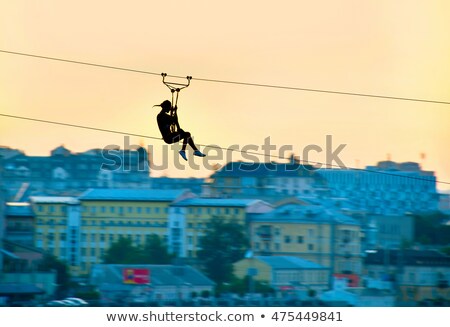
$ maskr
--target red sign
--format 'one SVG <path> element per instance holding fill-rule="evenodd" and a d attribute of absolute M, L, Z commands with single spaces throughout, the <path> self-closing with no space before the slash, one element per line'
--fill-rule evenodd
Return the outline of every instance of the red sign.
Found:
<path fill-rule="evenodd" d="M 150 271 L 147 269 L 123 268 L 123 282 L 126 284 L 149 284 L 150 282 Z"/>

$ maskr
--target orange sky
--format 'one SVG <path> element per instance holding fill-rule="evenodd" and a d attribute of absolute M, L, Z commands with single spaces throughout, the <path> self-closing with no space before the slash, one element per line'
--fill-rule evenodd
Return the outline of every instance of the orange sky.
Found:
<path fill-rule="evenodd" d="M 0 49 L 186 76 L 363 93 L 450 101 L 450 1 L 278 1 L 273 4 L 262 1 L 126 1 L 87 1 L 67 2 L 46 0 L 42 1 L 4 1 L 0 3 Z M 224 146 L 253 144 L 261 145 L 268 136 L 275 145 L 291 144 L 297 154 L 310 143 L 325 147 L 325 135 L 333 135 L 334 144 L 348 144 L 340 156 L 346 165 L 362 167 L 386 159 L 388 153 L 394 161 L 421 161 L 419 153 L 426 152 L 424 168 L 436 171 L 439 180 L 450 181 L 450 105 L 443 105 L 209 83 L 193 80 L 192 86 L 181 93 L 179 114 L 182 127 L 191 132 L 198 143 Z M 35 59 L 0 53 L 0 112 L 8 114 L 26 116 L 155 136 L 160 136 L 155 121 L 157 110 L 151 106 L 171 96 L 159 77 Z M 74 151 L 101 148 L 110 144 L 123 144 L 123 136 L 0 118 L 0 144 L 25 150 L 29 155 L 47 155 L 52 148 L 62 144 Z M 210 172 L 205 169 L 174 169 L 170 154 L 168 170 L 154 172 L 155 176 L 165 175 L 178 177 L 207 176 Z M 161 158 L 162 142 L 132 138 L 132 142 L 153 145 L 155 161 Z M 326 161 L 322 152 L 310 158 L 316 161 Z"/>

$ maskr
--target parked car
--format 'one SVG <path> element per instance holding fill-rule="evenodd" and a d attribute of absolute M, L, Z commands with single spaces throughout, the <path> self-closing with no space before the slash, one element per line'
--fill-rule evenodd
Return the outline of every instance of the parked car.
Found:
<path fill-rule="evenodd" d="M 78 298 L 73 297 L 69 297 L 69 298 L 64 299 L 66 300 L 74 303 L 78 306 L 88 306 L 88 302 L 85 301 L 85 300 Z"/>
<path fill-rule="evenodd" d="M 50 301 L 46 303 L 46 306 L 53 307 L 63 307 L 67 306 L 63 301 L 57 300 L 52 300 L 54 301 Z"/>

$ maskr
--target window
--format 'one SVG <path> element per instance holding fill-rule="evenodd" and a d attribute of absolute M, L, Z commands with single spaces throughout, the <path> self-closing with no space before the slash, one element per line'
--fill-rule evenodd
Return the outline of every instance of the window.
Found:
<path fill-rule="evenodd" d="M 91 234 L 91 242 L 95 242 L 96 240 L 96 234 Z"/>
<path fill-rule="evenodd" d="M 230 213 L 230 209 L 229 208 L 225 208 L 225 214 L 229 214 Z"/>
<path fill-rule="evenodd" d="M 290 243 L 291 241 L 291 237 L 288 235 L 287 234 L 284 238 L 285 243 Z"/>
<path fill-rule="evenodd" d="M 95 256 L 95 251 L 96 249 L 95 248 L 91 248 L 91 252 L 90 250 L 91 256 Z"/>
<path fill-rule="evenodd" d="M 146 208 L 146 213 L 149 214 L 151 213 L 151 208 L 149 207 Z"/>
<path fill-rule="evenodd" d="M 96 212 L 96 208 L 97 207 L 93 206 L 91 208 L 91 214 L 95 214 Z"/>
<path fill-rule="evenodd" d="M 160 212 L 160 208 L 159 207 L 155 207 L 155 213 L 159 213 Z"/>
<path fill-rule="evenodd" d="M 128 207 L 128 213 L 132 213 L 133 212 L 133 208 L 132 207 Z"/>
<path fill-rule="evenodd" d="M 54 206 L 50 206 L 49 208 L 49 212 L 52 213 L 56 212 L 55 211 L 55 210 Z"/>
<path fill-rule="evenodd" d="M 110 209 L 110 213 L 114 213 L 115 211 L 115 207 L 112 207 L 111 205 Z"/>
<path fill-rule="evenodd" d="M 141 214 L 142 212 L 142 208 L 141 207 L 137 207 L 136 209 L 138 214 Z"/>
<path fill-rule="evenodd" d="M 297 243 L 302 244 L 303 242 L 303 236 L 299 236 L 301 235 L 297 236 Z"/>
<path fill-rule="evenodd" d="M 275 243 L 275 250 L 278 251 L 280 250 L 280 243 Z"/>
<path fill-rule="evenodd" d="M 104 213 L 106 212 L 106 207 L 104 206 L 101 207 L 101 212 Z"/>
<path fill-rule="evenodd" d="M 193 237 L 192 236 L 188 236 L 188 244 L 191 245 L 193 244 Z"/>
<path fill-rule="evenodd" d="M 312 244 L 308 244 L 308 249 L 309 251 L 313 251 L 314 249 L 314 245 Z"/>
<path fill-rule="evenodd" d="M 61 233 L 60 236 L 60 241 L 65 241 L 66 239 L 66 233 Z"/>

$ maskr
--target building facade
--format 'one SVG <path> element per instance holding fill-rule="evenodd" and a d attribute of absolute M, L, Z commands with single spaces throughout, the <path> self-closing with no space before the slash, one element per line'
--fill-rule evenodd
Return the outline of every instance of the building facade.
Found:
<path fill-rule="evenodd" d="M 7 240 L 29 246 L 34 246 L 34 232 L 35 224 L 34 213 L 31 206 L 29 202 L 7 202 L 5 206 L 5 233 L 4 237 L 6 241 Z"/>
<path fill-rule="evenodd" d="M 194 196 L 191 192 L 179 190 L 174 191 L 166 190 L 90 189 L 79 197 L 30 197 L 36 219 L 35 242 L 37 247 L 42 248 L 68 263 L 72 274 L 76 276 L 88 274 L 92 265 L 100 263 L 107 249 L 122 236 L 128 237 L 132 240 L 134 245 L 144 245 L 149 235 L 156 234 L 166 241 L 168 237 L 167 233 L 169 206 L 172 202 L 181 200 Z"/>
<path fill-rule="evenodd" d="M 55 195 L 78 195 L 89 188 L 147 188 L 151 186 L 149 174 L 148 154 L 144 148 L 140 147 L 131 150 L 111 149 L 94 149 L 80 153 L 74 153 L 64 147 L 60 146 L 51 151 L 50 156 L 28 156 L 20 151 L 6 148 L 2 148 L 3 158 L 0 162 L 3 173 L 4 184 L 7 190 L 9 201 L 25 201 L 29 196 L 42 194 Z"/>
<path fill-rule="evenodd" d="M 180 304 L 184 301 L 193 301 L 195 293 L 199 296 L 204 292 L 212 294 L 215 284 L 203 274 L 197 270 L 189 266 L 159 265 L 130 265 L 108 264 L 102 264 L 93 266 L 90 276 L 90 283 L 96 286 L 101 295 L 101 301 L 103 305 L 114 305 L 118 304 L 127 305 L 140 303 L 142 305 L 147 305 L 150 303 L 155 303 L 161 305 L 167 304 L 172 305 Z"/>
<path fill-rule="evenodd" d="M 374 166 L 367 166 L 366 170 L 346 169 L 322 169 L 317 172 L 325 179 L 328 186 L 333 197 L 338 197 L 347 198 L 361 209 L 365 210 L 370 214 L 396 216 L 411 213 L 432 212 L 438 210 L 438 194 L 436 188 L 436 178 L 433 171 L 423 171 L 417 163 L 410 162 L 402 163 L 397 163 L 390 161 L 383 161 Z"/>
<path fill-rule="evenodd" d="M 296 298 L 306 300 L 310 291 L 315 291 L 315 293 L 320 293 L 328 289 L 328 284 L 330 277 L 330 270 L 327 268 L 318 264 L 298 257 L 288 256 L 255 256 L 253 257 L 240 260 L 234 264 L 234 272 L 237 277 L 242 278 L 248 276 L 261 282 L 266 282 L 275 290 L 278 295 L 285 296 L 291 295 Z"/>
<path fill-rule="evenodd" d="M 390 282 L 398 296 L 397 300 L 401 303 L 415 302 L 426 300 L 444 299 L 449 302 L 450 298 L 450 256 L 441 253 L 433 250 L 377 250 L 369 252 L 364 260 L 365 264 L 364 274 L 372 280 L 377 280 L 386 282 Z"/>
<path fill-rule="evenodd" d="M 266 212 L 273 209 L 271 205 L 260 200 L 246 199 L 227 199 L 205 198 L 191 198 L 171 204 L 169 212 L 169 251 L 181 258 L 196 258 L 197 252 L 200 248 L 199 244 L 200 238 L 204 235 L 210 220 L 215 217 L 223 219 L 233 219 L 245 229 L 246 227 L 248 214 L 259 212 Z"/>
<path fill-rule="evenodd" d="M 273 162 L 261 163 L 231 162 L 226 165 L 214 173 L 209 180 L 209 192 L 211 196 L 221 197 L 248 198 L 257 198 L 265 200 L 274 199 L 274 200 L 290 196 L 301 195 L 309 195 L 314 194 L 323 187 L 322 180 L 313 167 L 308 165 L 303 165 L 293 159 L 288 163 L 281 163 Z"/>
<path fill-rule="evenodd" d="M 269 212 L 249 215 L 250 236 L 252 249 L 255 255 L 266 256 L 293 256 L 314 262 L 320 265 L 331 269 L 334 274 L 361 275 L 362 269 L 361 227 L 359 222 L 336 211 L 332 211 L 321 206 L 299 201 L 291 203 L 286 203 Z"/>

